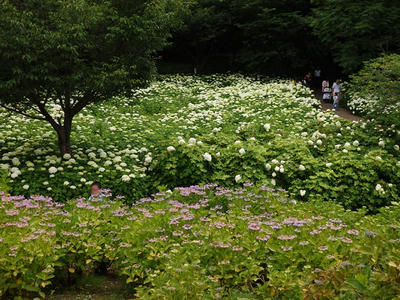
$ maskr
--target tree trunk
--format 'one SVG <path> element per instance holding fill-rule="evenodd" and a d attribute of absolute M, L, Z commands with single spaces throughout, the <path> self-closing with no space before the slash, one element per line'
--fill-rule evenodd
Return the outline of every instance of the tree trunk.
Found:
<path fill-rule="evenodd" d="M 70 139 L 71 131 L 66 129 L 63 125 L 57 132 L 58 136 L 58 144 L 60 152 L 62 156 L 65 154 L 71 154 Z"/>
<path fill-rule="evenodd" d="M 64 123 L 64 125 L 57 128 L 58 140 L 58 144 L 60 152 L 62 156 L 65 154 L 71 154 L 71 145 L 70 141 L 72 122 L 72 117 L 69 116 L 65 116 Z"/>

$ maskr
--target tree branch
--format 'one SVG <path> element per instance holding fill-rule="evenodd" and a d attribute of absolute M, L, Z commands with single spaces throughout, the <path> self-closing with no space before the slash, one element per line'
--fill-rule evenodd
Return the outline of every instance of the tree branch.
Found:
<path fill-rule="evenodd" d="M 29 118 L 37 120 L 45 120 L 47 119 L 43 117 L 33 116 L 23 112 L 20 110 L 13 108 L 8 107 L 2 104 L 0 104 L 0 106 L 7 110 L 17 113 Z"/>
<path fill-rule="evenodd" d="M 56 131 L 60 130 L 61 124 L 58 124 L 54 119 L 48 112 L 45 107 L 45 104 L 41 103 L 40 100 L 33 96 L 32 97 L 32 102 L 35 103 L 38 108 L 40 112 L 44 117 L 44 120 L 47 120 Z"/>

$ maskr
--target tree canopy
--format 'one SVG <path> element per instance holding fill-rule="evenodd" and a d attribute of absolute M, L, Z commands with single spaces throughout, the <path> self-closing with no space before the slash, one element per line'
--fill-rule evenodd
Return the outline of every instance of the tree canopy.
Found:
<path fill-rule="evenodd" d="M 170 35 L 170 31 L 178 22 L 177 14 L 186 6 L 178 0 L 160 0 L 156 1 L 136 0 L 129 1 L 115 0 L 28 0 L 24 1 L 6 0 L 0 3 L 0 78 L 0 106 L 29 117 L 47 121 L 57 131 L 61 154 L 70 152 L 70 135 L 73 117 L 90 103 L 101 101 L 144 85 L 149 81 L 155 69 L 154 54 L 162 49 Z"/>
<path fill-rule="evenodd" d="M 357 71 L 364 61 L 374 58 L 382 53 L 400 52 L 400 0 L 374 0 L 368 1 L 358 0 L 349 2 L 345 0 L 301 0 L 297 1 L 281 0 L 221 0 L 217 1 L 203 0 L 194 0 L 194 4 L 184 19 L 184 26 L 174 33 L 171 47 L 165 51 L 166 56 L 179 61 L 186 61 L 202 70 L 217 64 L 223 65 L 221 70 L 239 70 L 258 73 L 286 75 L 301 74 L 313 67 L 319 66 L 325 68 L 339 66 L 345 74 Z"/>
<path fill-rule="evenodd" d="M 382 53 L 396 52 L 400 51 L 400 0 L 371 0 L 367 1 L 361 0 L 352 1 L 340 0 L 312 0 L 313 7 L 313 13 L 310 18 L 313 31 L 324 44 L 331 49 L 336 62 L 347 72 L 353 72 L 360 68 L 363 62 L 373 58 Z"/>

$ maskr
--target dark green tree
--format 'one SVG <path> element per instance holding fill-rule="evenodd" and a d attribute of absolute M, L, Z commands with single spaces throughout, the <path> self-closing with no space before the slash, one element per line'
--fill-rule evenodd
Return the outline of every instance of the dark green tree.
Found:
<path fill-rule="evenodd" d="M 324 44 L 330 48 L 337 63 L 348 73 L 355 71 L 361 66 L 362 62 L 374 58 L 382 53 L 386 53 L 400 51 L 400 0 L 356 0 L 352 1 L 344 0 L 312 0 L 313 7 L 313 13 L 310 23 L 314 32 Z"/>
<path fill-rule="evenodd" d="M 162 49 L 170 35 L 171 28 L 178 23 L 177 15 L 181 8 L 185 7 L 184 1 L 176 0 L 55 0 L 3 0 L 0 4 L 0 106 L 30 118 L 48 121 L 58 135 L 58 143 L 61 154 L 71 153 L 70 140 L 73 117 L 89 104 L 108 99 L 115 95 L 127 93 L 140 86 L 147 84 L 155 70 L 153 57 L 156 52 Z"/>
<path fill-rule="evenodd" d="M 312 34 L 307 21 L 307 17 L 311 12 L 310 0 L 289 1 L 291 0 L 232 0 L 232 8 L 235 19 L 235 23 L 242 32 L 242 42 L 239 59 L 242 64 L 249 70 L 260 72 L 280 74 L 287 74 L 296 70 L 306 69 L 310 65 L 312 60 L 320 54 L 321 50 Z"/>
<path fill-rule="evenodd" d="M 184 26 L 175 33 L 172 42 L 172 46 L 166 53 L 170 56 L 183 60 L 189 60 L 198 70 L 211 69 L 210 65 L 217 64 L 222 65 L 218 69 L 227 70 L 238 69 L 249 72 L 273 73 L 281 75 L 302 72 L 310 68 L 313 63 L 318 64 L 326 57 L 326 50 L 312 33 L 308 20 L 311 13 L 311 5 L 309 0 L 292 1 L 288 0 L 221 0 L 217 1 L 209 0 L 194 0 L 194 4 L 184 19 Z"/>
<path fill-rule="evenodd" d="M 172 46 L 168 52 L 174 56 L 179 56 L 189 61 L 198 71 L 202 71 L 212 58 L 222 52 L 227 53 L 232 52 L 226 49 L 232 45 L 235 41 L 234 26 L 230 9 L 231 0 L 197 0 L 192 3 L 190 9 L 184 17 L 184 25 L 179 28 L 174 34 L 172 41 Z"/>

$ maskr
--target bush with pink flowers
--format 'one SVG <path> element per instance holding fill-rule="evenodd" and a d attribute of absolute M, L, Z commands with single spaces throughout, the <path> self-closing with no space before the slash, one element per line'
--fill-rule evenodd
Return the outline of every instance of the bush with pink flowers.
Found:
<path fill-rule="evenodd" d="M 287 192 L 245 184 L 242 188 L 230 189 L 209 185 L 178 188 L 171 192 L 159 193 L 129 206 L 112 197 L 90 201 L 79 199 L 65 204 L 59 204 L 46 197 L 1 196 L 0 208 L 0 298 L 17 299 L 44 297 L 60 284 L 72 283 L 77 277 L 91 273 L 103 266 L 118 273 L 140 299 L 202 299 L 206 298 L 255 299 L 274 298 L 278 299 L 319 298 L 331 299 L 340 297 L 345 299 L 368 298 L 393 299 L 400 291 L 400 207 L 383 208 L 376 216 L 367 216 L 364 211 L 346 211 L 339 204 L 323 201 L 297 202 L 288 197 Z"/>

